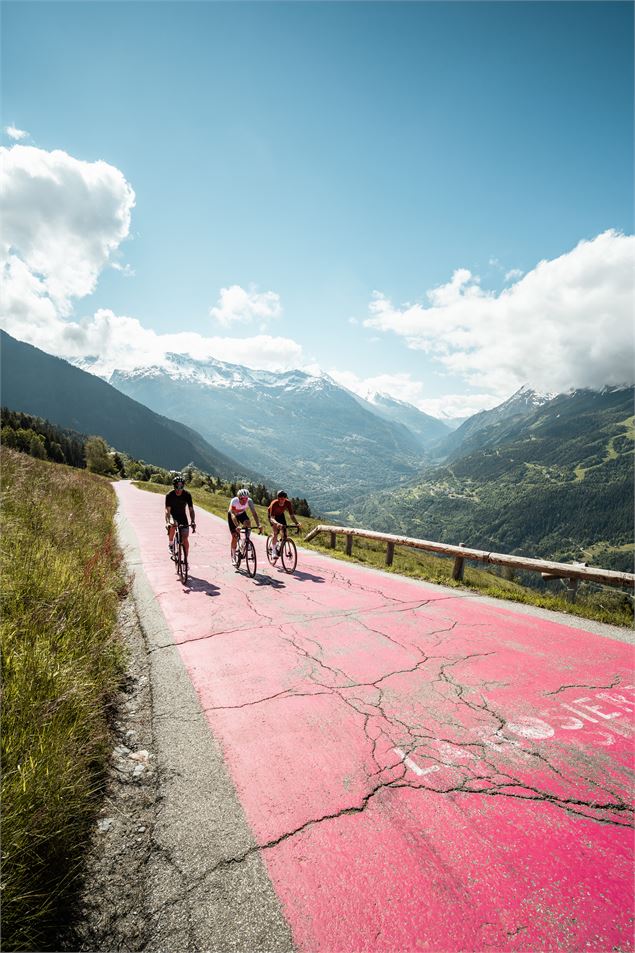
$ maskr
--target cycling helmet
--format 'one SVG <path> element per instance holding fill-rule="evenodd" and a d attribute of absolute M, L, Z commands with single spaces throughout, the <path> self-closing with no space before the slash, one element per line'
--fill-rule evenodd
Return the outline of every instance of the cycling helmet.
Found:
<path fill-rule="evenodd" d="M 249 496 L 249 492 L 246 488 L 243 488 L 239 489 L 237 494 L 238 498 L 248 498 Z"/>
<path fill-rule="evenodd" d="M 279 490 L 276 495 L 278 499 L 284 498 L 288 498 L 288 494 L 283 490 Z"/>
<path fill-rule="evenodd" d="M 177 488 L 182 488 L 184 485 L 184 481 L 183 477 L 179 475 L 180 476 L 175 476 L 172 481 L 174 487 Z"/>

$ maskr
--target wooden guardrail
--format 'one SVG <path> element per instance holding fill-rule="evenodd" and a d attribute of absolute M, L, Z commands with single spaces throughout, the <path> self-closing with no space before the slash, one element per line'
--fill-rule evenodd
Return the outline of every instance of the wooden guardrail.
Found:
<path fill-rule="evenodd" d="M 330 533 L 330 547 L 335 548 L 337 535 L 346 535 L 346 553 L 351 556 L 353 539 L 357 537 L 386 543 L 386 565 L 392 565 L 395 545 L 399 545 L 455 557 L 452 576 L 456 581 L 463 578 L 465 560 L 506 567 L 540 572 L 545 579 L 559 578 L 568 581 L 567 598 L 573 602 L 579 580 L 611 586 L 635 588 L 635 574 L 602 569 L 578 563 L 569 564 L 471 549 L 461 545 L 452 545 L 360 529 L 326 525 L 318 525 L 304 538 L 307 543 L 321 533 Z"/>

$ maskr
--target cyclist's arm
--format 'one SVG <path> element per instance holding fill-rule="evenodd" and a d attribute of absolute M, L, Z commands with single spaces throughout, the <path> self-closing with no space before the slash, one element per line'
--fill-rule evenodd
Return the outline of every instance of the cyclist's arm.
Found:
<path fill-rule="evenodd" d="M 288 504 L 288 511 L 295 525 L 299 530 L 300 524 L 297 519 L 295 515 L 291 501 L 289 499 Z"/>
<path fill-rule="evenodd" d="M 193 529 L 195 530 L 196 523 L 195 522 L 195 513 L 193 505 L 189 505 L 190 522 Z"/>
<path fill-rule="evenodd" d="M 253 503 L 251 499 L 249 501 L 249 508 L 251 511 L 254 517 L 256 522 L 257 528 L 261 529 L 260 522 L 257 512 Z"/>

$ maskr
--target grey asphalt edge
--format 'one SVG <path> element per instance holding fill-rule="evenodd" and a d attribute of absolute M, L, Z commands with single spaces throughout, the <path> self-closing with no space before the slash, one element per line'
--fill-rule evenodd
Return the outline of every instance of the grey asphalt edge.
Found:
<path fill-rule="evenodd" d="M 132 592 L 149 655 L 155 766 L 158 776 L 158 800 L 152 850 L 147 867 L 147 893 L 152 939 L 144 949 L 151 951 L 217 951 L 221 953 L 288 953 L 294 949 L 291 934 L 263 862 L 226 767 L 219 744 L 213 736 L 169 628 L 142 567 L 138 542 L 134 531 L 119 509 L 116 518 L 118 536 L 132 579 Z"/>

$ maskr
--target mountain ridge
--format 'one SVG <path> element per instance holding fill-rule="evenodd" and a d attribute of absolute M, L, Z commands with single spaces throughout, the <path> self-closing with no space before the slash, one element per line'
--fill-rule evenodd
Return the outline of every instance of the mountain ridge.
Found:
<path fill-rule="evenodd" d="M 351 512 L 349 516 L 381 530 L 393 526 L 406 534 L 504 552 L 564 560 L 585 558 L 588 551 L 602 552 L 605 567 L 632 571 L 634 447 L 635 443 L 634 388 L 608 388 L 598 391 L 586 389 L 559 395 L 524 415 L 516 415 L 480 431 L 481 444 L 426 467 L 418 479 L 389 493 L 374 494 Z"/>
<path fill-rule="evenodd" d="M 165 416 L 159 415 L 140 403 L 126 396 L 99 377 L 10 336 L 6 331 L 0 329 L 0 358 L 2 406 L 40 416 L 60 426 L 83 433 L 100 435 L 119 450 L 169 469 L 180 469 L 191 463 L 217 476 L 232 478 L 237 475 L 261 480 L 259 474 L 218 450 L 193 430 Z"/>

